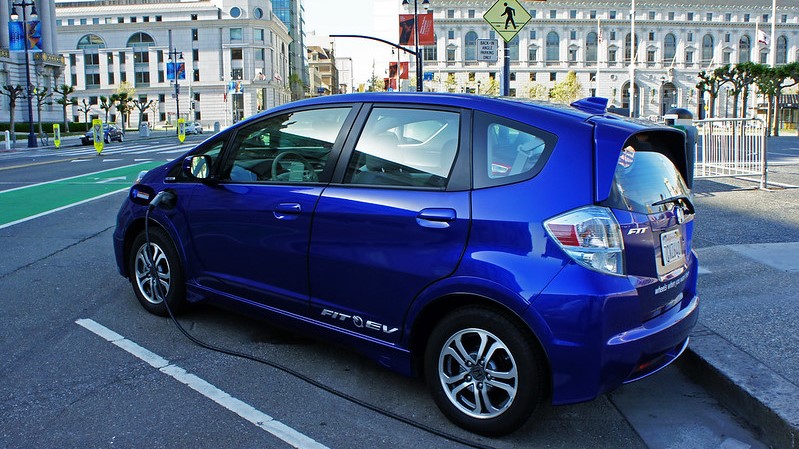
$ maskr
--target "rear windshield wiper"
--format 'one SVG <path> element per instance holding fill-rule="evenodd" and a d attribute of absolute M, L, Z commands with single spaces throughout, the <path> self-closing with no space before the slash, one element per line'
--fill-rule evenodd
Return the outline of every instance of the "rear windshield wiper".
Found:
<path fill-rule="evenodd" d="M 684 206 L 689 214 L 694 214 L 695 210 L 694 206 L 690 199 L 687 195 L 681 194 L 661 200 L 652 203 L 652 206 L 659 206 L 667 204 L 672 203 L 676 205 Z"/>

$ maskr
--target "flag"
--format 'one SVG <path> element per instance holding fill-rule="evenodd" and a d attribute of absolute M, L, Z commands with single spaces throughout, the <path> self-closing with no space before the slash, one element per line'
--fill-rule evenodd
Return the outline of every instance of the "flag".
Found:
<path fill-rule="evenodd" d="M 283 81 L 279 73 L 275 72 L 273 75 L 273 79 L 279 82 Z"/>
<path fill-rule="evenodd" d="M 600 20 L 601 19 L 597 18 L 597 25 L 598 39 L 598 43 L 601 44 L 603 40 L 602 32 L 601 29 Z"/>
<path fill-rule="evenodd" d="M 768 36 L 765 31 L 761 30 L 758 30 L 757 38 L 758 42 L 758 44 L 761 44 L 767 46 L 770 44 L 770 40 Z"/>

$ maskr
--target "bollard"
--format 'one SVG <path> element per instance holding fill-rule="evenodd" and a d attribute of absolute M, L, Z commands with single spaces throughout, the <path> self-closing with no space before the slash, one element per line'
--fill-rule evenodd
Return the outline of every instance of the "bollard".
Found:
<path fill-rule="evenodd" d="M 4 132 L 5 136 L 5 149 L 10 151 L 11 147 L 10 132 L 11 131 L 7 130 Z"/>

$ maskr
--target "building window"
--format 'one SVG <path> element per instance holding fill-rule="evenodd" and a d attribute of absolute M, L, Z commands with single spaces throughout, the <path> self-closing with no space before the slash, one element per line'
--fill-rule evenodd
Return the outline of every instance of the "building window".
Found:
<path fill-rule="evenodd" d="M 702 64 L 709 64 L 713 59 L 714 42 L 713 38 L 710 34 L 706 34 L 703 38 L 702 45 Z"/>
<path fill-rule="evenodd" d="M 86 84 L 86 88 L 89 89 L 95 89 L 100 88 L 100 73 L 88 74 L 88 72 L 85 76 Z"/>
<path fill-rule="evenodd" d="M 537 47 L 532 46 L 528 48 L 528 61 L 532 63 L 534 63 L 538 61 L 537 51 Z"/>
<path fill-rule="evenodd" d="M 726 33 L 724 39 L 725 43 L 730 43 L 731 41 L 731 35 L 730 33 Z"/>
<path fill-rule="evenodd" d="M 723 51 L 722 63 L 725 64 L 730 64 L 731 62 L 731 52 L 727 51 L 725 51 L 724 53 Z"/>
<path fill-rule="evenodd" d="M 610 39 L 611 41 L 615 41 L 616 39 L 616 33 L 615 31 L 611 31 L 610 34 Z"/>
<path fill-rule="evenodd" d="M 476 43 L 477 37 L 477 33 L 473 31 L 469 31 L 465 37 L 465 42 L 464 46 L 465 52 L 465 61 L 477 61 L 477 47 Z"/>
<path fill-rule="evenodd" d="M 609 65 L 614 65 L 617 61 L 617 51 L 615 50 L 608 50 L 608 59 Z"/>
<path fill-rule="evenodd" d="M 649 20 L 655 20 L 656 16 L 656 13 L 654 11 L 650 11 L 648 14 Z"/>
<path fill-rule="evenodd" d="M 133 16 L 131 16 L 130 19 L 130 23 L 136 23 L 137 21 L 137 17 Z"/>
<path fill-rule="evenodd" d="M 559 35 L 553 31 L 548 34 L 546 40 L 546 63 L 551 65 L 559 63 L 560 58 L 559 55 L 559 45 L 560 47 Z"/>
<path fill-rule="evenodd" d="M 598 38 L 596 32 L 590 32 L 586 38 L 586 62 L 590 65 L 596 65 L 597 61 Z"/>
<path fill-rule="evenodd" d="M 769 18 L 769 14 L 763 14 L 762 17 L 761 23 L 768 23 L 770 19 Z"/>
<path fill-rule="evenodd" d="M 750 14 L 746 13 L 748 14 L 744 14 L 744 22 L 750 22 Z"/>
<path fill-rule="evenodd" d="M 576 30 L 571 30 L 569 34 L 569 37 L 571 41 L 577 40 L 577 34 Z"/>
<path fill-rule="evenodd" d="M 162 16 L 158 15 L 155 16 L 155 21 L 157 22 L 161 22 L 162 20 Z"/>
<path fill-rule="evenodd" d="M 234 68 L 232 71 L 232 79 L 237 80 L 242 80 L 243 78 L 243 69 L 241 68 Z"/>
<path fill-rule="evenodd" d="M 511 72 L 510 75 L 510 81 L 516 81 L 516 72 Z"/>
<path fill-rule="evenodd" d="M 199 50 L 197 49 L 193 49 L 192 52 L 192 61 L 199 61 Z"/>
<path fill-rule="evenodd" d="M 616 19 L 617 15 L 617 12 L 614 10 L 609 12 L 609 18 L 612 19 Z"/>
<path fill-rule="evenodd" d="M 732 14 L 730 13 L 725 13 L 725 22 L 729 23 L 732 22 Z"/>
<path fill-rule="evenodd" d="M 117 23 L 124 23 L 124 17 L 117 17 Z"/>
<path fill-rule="evenodd" d="M 532 40 L 537 39 L 537 31 L 535 30 L 531 30 L 528 38 Z"/>
<path fill-rule="evenodd" d="M 647 50 L 647 62 L 650 66 L 655 64 L 656 57 L 656 51 L 654 50 Z"/>
<path fill-rule="evenodd" d="M 713 19 L 713 13 L 706 13 L 706 21 L 711 22 Z"/>
<path fill-rule="evenodd" d="M 689 21 L 693 21 L 694 19 L 694 14 L 693 12 L 689 12 L 688 14 L 687 12 L 687 20 Z"/>
<path fill-rule="evenodd" d="M 674 34 L 668 33 L 664 40 L 664 63 L 669 64 L 673 64 L 676 53 L 676 38 Z"/>
<path fill-rule="evenodd" d="M 532 19 L 533 17 L 533 19 L 537 17 L 537 10 L 530 10 L 529 12 L 531 16 Z"/>
<path fill-rule="evenodd" d="M 163 50 L 157 50 L 156 54 L 157 56 L 157 63 L 162 63 L 164 62 L 163 58 L 164 52 L 163 54 Z"/>
<path fill-rule="evenodd" d="M 149 18 L 150 20 L 149 16 L 143 16 L 143 22 L 148 22 L 150 21 Z"/>
<path fill-rule="evenodd" d="M 455 16 L 455 10 L 453 9 L 448 9 L 446 13 L 446 17 L 449 19 L 453 19 Z"/>
<path fill-rule="evenodd" d="M 255 40 L 262 42 L 264 41 L 264 38 L 265 34 L 264 29 L 255 29 L 254 32 L 254 36 Z"/>
<path fill-rule="evenodd" d="M 93 18 L 92 20 L 92 24 L 97 25 L 101 24 L 100 23 L 100 19 L 98 18 Z"/>
<path fill-rule="evenodd" d="M 475 18 L 475 10 L 473 9 L 469 9 L 468 12 L 468 18 L 472 19 Z"/>
<path fill-rule="evenodd" d="M 596 19 L 597 17 L 597 11 L 595 10 L 591 10 L 589 13 L 589 18 L 592 19 Z"/>
<path fill-rule="evenodd" d="M 575 10 L 570 10 L 569 13 L 569 18 L 572 19 L 576 19 L 577 17 L 577 11 Z"/>
<path fill-rule="evenodd" d="M 551 10 L 549 15 L 550 19 L 556 19 L 557 17 L 557 10 L 553 10 L 555 9 Z"/>
<path fill-rule="evenodd" d="M 455 39 L 455 34 L 454 30 L 448 30 L 448 39 Z"/>
<path fill-rule="evenodd" d="M 570 48 L 568 52 L 569 54 L 569 62 L 572 63 L 577 62 L 578 54 L 578 50 L 575 48 Z"/>
<path fill-rule="evenodd" d="M 649 32 L 648 35 L 648 39 L 650 42 L 655 41 L 655 32 Z"/>
<path fill-rule="evenodd" d="M 165 78 L 164 71 L 162 70 L 160 70 L 156 73 L 158 73 L 158 83 L 163 83 L 165 82 Z"/>
<path fill-rule="evenodd" d="M 743 35 L 739 42 L 739 49 L 738 53 L 739 63 L 747 62 L 751 62 L 751 42 L 749 36 Z"/>
<path fill-rule="evenodd" d="M 149 72 L 143 71 L 136 71 L 135 74 L 135 85 L 138 87 L 148 87 L 150 83 L 150 76 Z"/>
<path fill-rule="evenodd" d="M 694 62 L 694 52 L 692 51 L 686 51 L 685 58 L 685 62 L 687 66 L 692 66 Z"/>
<path fill-rule="evenodd" d="M 255 60 L 258 61 L 264 61 L 265 55 L 265 49 L 261 48 L 256 48 L 255 51 Z"/>
<path fill-rule="evenodd" d="M 670 21 L 674 21 L 675 19 L 675 13 L 673 12 L 669 12 L 668 15 L 668 20 Z"/>
<path fill-rule="evenodd" d="M 195 29 L 191 29 L 191 40 L 194 41 L 198 41 L 199 39 L 198 33 L 198 29 L 194 28 Z"/>
<path fill-rule="evenodd" d="M 193 72 L 193 81 L 200 81 L 200 70 L 198 69 L 194 69 Z"/>
<path fill-rule="evenodd" d="M 113 65 L 114 58 L 112 52 L 106 53 L 107 63 L 109 66 Z"/>
<path fill-rule="evenodd" d="M 550 72 L 549 75 L 549 80 L 553 82 L 556 81 L 557 81 L 557 72 Z"/>
<path fill-rule="evenodd" d="M 242 60 L 243 58 L 243 52 L 242 48 L 232 48 L 231 51 L 231 60 Z"/>
<path fill-rule="evenodd" d="M 241 28 L 231 28 L 230 31 L 230 40 L 233 41 L 239 41 L 243 39 L 243 29 Z"/>
<path fill-rule="evenodd" d="M 691 32 L 687 33 L 687 41 L 689 42 L 693 42 L 694 40 L 693 34 L 694 33 Z"/>
<path fill-rule="evenodd" d="M 194 21 L 198 20 L 198 15 L 196 14 L 191 14 L 190 19 L 190 20 Z"/>
<path fill-rule="evenodd" d="M 448 48 L 447 51 L 447 61 L 450 62 L 454 62 L 455 60 L 455 52 L 456 52 L 455 48 Z"/>

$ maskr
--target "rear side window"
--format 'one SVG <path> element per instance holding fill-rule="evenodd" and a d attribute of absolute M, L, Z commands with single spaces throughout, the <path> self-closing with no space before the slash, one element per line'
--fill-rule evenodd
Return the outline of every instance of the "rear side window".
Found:
<path fill-rule="evenodd" d="M 475 113 L 474 169 L 475 187 L 484 187 L 508 184 L 532 178 L 542 169 L 557 140 L 555 135 L 532 126 L 484 113 Z"/>
<path fill-rule="evenodd" d="M 681 196 L 689 196 L 690 192 L 682 176 L 671 160 L 665 155 L 660 152 L 659 146 L 665 144 L 654 138 L 650 138 L 645 135 L 639 135 L 630 139 L 622 152 L 615 170 L 614 179 L 609 198 L 605 201 L 604 205 L 617 209 L 646 214 L 664 212 L 672 206 L 668 203 L 660 204 L 654 204 L 669 198 Z"/>
<path fill-rule="evenodd" d="M 440 188 L 445 188 L 455 159 L 459 143 L 460 114 L 455 112 L 417 109 L 376 107 L 371 112 L 357 143 L 346 172 L 344 182 L 351 184 Z"/>

